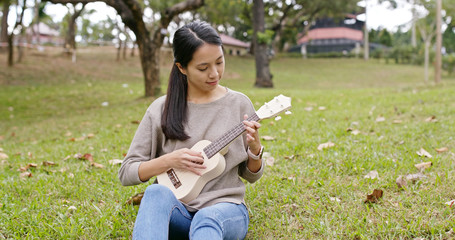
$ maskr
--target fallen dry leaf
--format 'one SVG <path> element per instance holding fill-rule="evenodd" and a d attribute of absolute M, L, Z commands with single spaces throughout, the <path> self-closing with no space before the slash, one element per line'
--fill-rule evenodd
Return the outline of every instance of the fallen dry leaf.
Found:
<path fill-rule="evenodd" d="M 127 200 L 125 204 L 141 205 L 140 204 L 144 194 L 144 192 L 141 193 L 139 193 L 131 197 L 131 198 Z"/>
<path fill-rule="evenodd" d="M 111 159 L 113 160 L 109 160 L 109 164 L 114 165 L 120 164 L 124 161 L 123 160 L 117 159 Z"/>
<path fill-rule="evenodd" d="M 334 197 L 330 197 L 328 198 L 332 201 L 340 202 L 342 201 L 338 198 Z"/>
<path fill-rule="evenodd" d="M 67 210 L 70 212 L 73 212 L 78 209 L 74 206 L 69 206 Z"/>
<path fill-rule="evenodd" d="M 396 119 L 392 121 L 392 123 L 397 124 L 401 124 L 403 121 L 399 119 Z"/>
<path fill-rule="evenodd" d="M 335 144 L 329 141 L 330 142 L 320 144 L 317 148 L 319 151 L 322 151 L 323 149 L 330 148 L 334 146 L 335 146 Z"/>
<path fill-rule="evenodd" d="M 54 162 L 48 161 L 43 161 L 42 164 L 44 166 L 53 166 L 56 164 Z"/>
<path fill-rule="evenodd" d="M 85 138 L 83 135 L 82 137 L 76 138 L 69 138 L 68 141 L 71 141 L 76 142 L 85 140 Z"/>
<path fill-rule="evenodd" d="M 384 122 L 386 120 L 385 117 L 381 116 L 379 116 L 376 118 L 376 122 Z"/>
<path fill-rule="evenodd" d="M 321 107 L 317 107 L 319 108 L 317 109 L 322 111 L 328 109 L 324 106 L 320 106 Z"/>
<path fill-rule="evenodd" d="M 10 157 L 6 154 L 2 152 L 0 152 L 0 160 L 4 160 L 9 158 Z"/>
<path fill-rule="evenodd" d="M 355 129 L 351 128 L 347 128 L 346 131 L 347 132 L 353 131 Z"/>
<path fill-rule="evenodd" d="M 263 155 L 263 160 L 265 160 L 265 164 L 269 166 L 273 166 L 275 161 L 274 157 L 272 156 L 271 156 L 270 152 L 264 152 Z"/>
<path fill-rule="evenodd" d="M 29 169 L 31 167 L 36 168 L 38 165 L 35 163 L 28 163 L 27 166 Z"/>
<path fill-rule="evenodd" d="M 353 135 L 357 135 L 361 133 L 359 130 L 354 130 L 350 133 Z"/>
<path fill-rule="evenodd" d="M 140 124 L 140 120 L 134 120 L 130 122 L 133 124 Z"/>
<path fill-rule="evenodd" d="M 410 174 L 406 175 L 406 180 L 412 181 L 412 183 L 413 183 L 424 178 L 426 178 L 426 176 L 422 173 L 421 172 L 414 174 Z"/>
<path fill-rule="evenodd" d="M 375 170 L 370 171 L 366 176 L 365 174 L 364 178 L 374 179 L 379 177 L 378 174 L 379 173 Z"/>
<path fill-rule="evenodd" d="M 439 153 L 447 152 L 449 149 L 447 147 L 443 147 L 441 148 L 436 148 L 435 150 Z"/>
<path fill-rule="evenodd" d="M 88 162 L 93 162 L 93 157 L 90 153 L 86 153 L 86 155 L 85 153 L 81 159 L 86 160 L 90 161 Z"/>
<path fill-rule="evenodd" d="M 437 122 L 438 120 L 437 121 L 436 116 L 431 116 L 427 118 L 426 117 L 425 122 Z"/>
<path fill-rule="evenodd" d="M 28 172 L 23 172 L 20 174 L 20 178 L 23 179 L 30 178 L 32 175 L 32 173 Z"/>
<path fill-rule="evenodd" d="M 79 153 L 76 153 L 73 157 L 77 159 L 82 159 L 83 157 L 83 155 Z"/>
<path fill-rule="evenodd" d="M 423 156 L 425 157 L 432 158 L 432 155 L 425 150 L 426 149 L 421 148 L 420 150 L 416 152 L 419 156 Z"/>
<path fill-rule="evenodd" d="M 450 201 L 449 201 L 444 204 L 448 205 L 450 207 L 455 206 L 455 199 Z"/>
<path fill-rule="evenodd" d="M 373 193 L 372 194 L 368 194 L 367 197 L 367 199 L 363 202 L 366 203 L 374 203 L 378 202 L 381 197 L 382 199 L 383 193 L 383 191 L 379 189 L 374 189 Z"/>
<path fill-rule="evenodd" d="M 307 111 L 312 111 L 313 109 L 313 107 L 305 107 L 304 110 Z"/>
<path fill-rule="evenodd" d="M 290 156 L 285 156 L 284 158 L 289 160 L 293 160 L 294 159 L 298 156 L 300 155 L 292 155 Z"/>
<path fill-rule="evenodd" d="M 420 172 L 422 172 L 426 169 L 432 166 L 432 162 L 421 162 L 423 163 L 415 164 L 415 166 Z"/>
<path fill-rule="evenodd" d="M 406 185 L 407 187 L 407 183 L 406 178 L 403 178 L 403 176 L 399 176 L 396 180 L 396 183 L 399 189 L 404 188 Z"/>
<path fill-rule="evenodd" d="M 4 140 L 4 136 L 2 134 L 0 137 L 0 141 L 3 141 Z"/>
<path fill-rule="evenodd" d="M 275 138 L 271 136 L 262 136 L 262 139 L 266 141 L 271 141 L 275 140 Z"/>
<path fill-rule="evenodd" d="M 87 135 L 87 139 L 88 137 L 89 139 L 94 137 L 96 135 L 92 133 L 90 133 Z"/>
<path fill-rule="evenodd" d="M 64 136 L 69 137 L 73 134 L 70 132 L 66 132 L 64 135 Z"/>
<path fill-rule="evenodd" d="M 98 163 L 92 162 L 91 162 L 90 166 L 94 166 L 96 168 L 104 168 L 104 165 Z"/>

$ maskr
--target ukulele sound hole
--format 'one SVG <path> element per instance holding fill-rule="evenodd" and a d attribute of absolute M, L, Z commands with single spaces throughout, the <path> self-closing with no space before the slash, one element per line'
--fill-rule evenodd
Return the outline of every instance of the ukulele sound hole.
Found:
<path fill-rule="evenodd" d="M 182 185 L 182 184 L 178 178 L 174 170 L 172 169 L 171 169 L 167 171 L 168 176 L 172 184 L 173 184 L 176 189 Z"/>

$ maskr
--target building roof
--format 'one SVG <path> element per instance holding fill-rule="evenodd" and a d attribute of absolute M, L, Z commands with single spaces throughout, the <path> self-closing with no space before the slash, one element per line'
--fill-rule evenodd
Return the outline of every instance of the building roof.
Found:
<path fill-rule="evenodd" d="M 329 28 L 319 28 L 310 30 L 307 35 L 306 35 L 298 40 L 298 44 L 301 44 L 309 42 L 310 40 L 321 39 L 349 39 L 357 41 L 362 41 L 363 39 L 363 32 L 359 30 L 343 27 L 333 27 Z"/>
<path fill-rule="evenodd" d="M 248 43 L 246 43 L 234 38 L 224 34 L 220 34 L 220 37 L 222 41 L 223 45 L 233 46 L 247 48 L 251 45 Z"/>
<path fill-rule="evenodd" d="M 59 36 L 59 32 L 56 30 L 51 28 L 46 24 L 42 22 L 40 22 L 39 25 L 39 29 L 40 35 L 55 36 Z M 38 25 L 36 24 L 35 23 L 32 27 L 35 32 L 39 31 L 38 30 Z M 27 29 L 27 33 L 31 33 L 33 31 L 30 29 L 31 28 Z"/>

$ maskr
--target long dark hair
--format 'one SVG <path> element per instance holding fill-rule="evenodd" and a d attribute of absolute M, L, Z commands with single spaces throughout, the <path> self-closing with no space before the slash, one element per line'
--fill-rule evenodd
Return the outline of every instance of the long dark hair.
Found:
<path fill-rule="evenodd" d="M 173 47 L 174 63 L 170 74 L 166 99 L 164 109 L 162 114 L 161 123 L 162 131 L 168 139 L 186 140 L 191 137 L 184 132 L 184 124 L 187 119 L 187 96 L 188 84 L 186 75 L 181 73 L 176 64 L 178 62 L 184 69 L 192 59 L 194 52 L 205 43 L 222 46 L 222 41 L 215 29 L 211 27 L 208 23 L 201 21 L 194 21 L 182 27 L 175 32 L 173 43 Z"/>

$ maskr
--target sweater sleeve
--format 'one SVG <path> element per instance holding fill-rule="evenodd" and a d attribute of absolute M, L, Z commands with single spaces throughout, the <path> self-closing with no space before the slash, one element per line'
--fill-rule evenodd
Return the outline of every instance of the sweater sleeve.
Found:
<path fill-rule="evenodd" d="M 262 177 L 265 165 L 263 159 L 261 167 L 258 172 L 254 173 L 249 170 L 247 166 L 248 156 L 247 159 L 239 165 L 239 175 L 250 183 L 254 183 Z M 249 116 L 253 116 L 251 115 L 255 113 L 255 111 L 254 107 L 251 101 L 247 96 L 242 94 L 243 95 L 245 99 L 245 103 L 242 105 L 246 107 L 242 109 L 245 112 L 241 115 L 243 116 L 243 114 L 247 114 Z M 244 143 L 244 150 L 246 154 L 247 148 L 248 148 L 245 134 L 241 137 L 243 137 Z"/>
<path fill-rule="evenodd" d="M 143 162 L 150 160 L 152 157 L 156 155 L 156 142 L 157 138 L 156 136 L 156 132 L 153 126 L 152 118 L 150 109 L 148 109 L 140 123 L 131 144 L 127 154 L 124 159 L 120 168 L 118 172 L 118 176 L 121 182 L 124 186 L 136 185 L 142 183 L 139 177 L 138 171 L 139 165 Z"/>
<path fill-rule="evenodd" d="M 266 161 L 262 160 L 262 164 L 260 169 L 258 172 L 254 173 L 249 170 L 246 163 L 248 162 L 246 161 L 241 163 L 239 167 L 239 174 L 242 178 L 246 180 L 250 183 L 253 183 L 260 179 L 262 177 L 265 165 L 265 162 Z"/>

